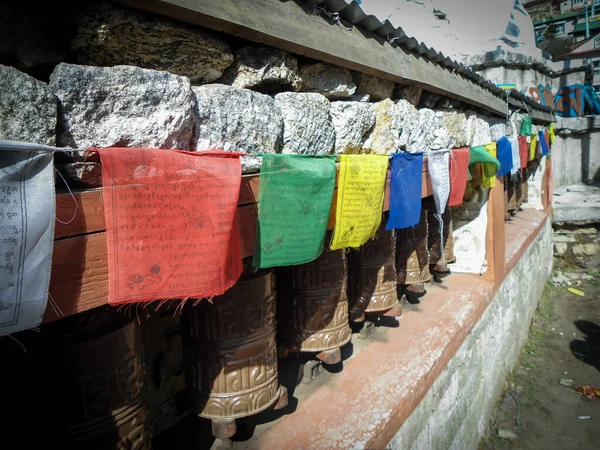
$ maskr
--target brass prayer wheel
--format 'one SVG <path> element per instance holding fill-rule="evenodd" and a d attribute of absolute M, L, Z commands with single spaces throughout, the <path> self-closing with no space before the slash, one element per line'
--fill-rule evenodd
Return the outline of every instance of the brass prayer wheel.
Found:
<path fill-rule="evenodd" d="M 383 220 L 375 238 L 367 242 L 357 250 L 349 254 L 348 280 L 349 300 L 351 307 L 350 316 L 351 320 L 364 320 L 365 314 L 385 312 L 395 309 L 395 316 L 401 315 L 401 308 L 397 293 L 397 279 L 395 263 L 395 237 L 394 230 L 385 230 L 386 221 Z"/>
<path fill-rule="evenodd" d="M 396 230 L 397 235 L 396 242 L 396 258 L 397 280 L 397 284 L 421 284 L 430 281 L 431 277 L 429 269 L 428 232 L 428 212 L 426 208 L 422 208 L 420 219 L 419 223 L 414 227 Z"/>
<path fill-rule="evenodd" d="M 278 337 L 290 352 L 319 352 L 317 357 L 324 362 L 332 364 L 341 361 L 340 347 L 351 341 L 352 334 L 348 320 L 347 281 L 347 269 L 346 254 L 343 250 L 326 250 L 314 261 L 300 265 L 280 268 L 278 274 L 278 287 L 280 294 L 278 301 Z"/>
<path fill-rule="evenodd" d="M 505 221 L 509 220 L 510 219 L 510 215 L 508 206 L 509 200 L 509 195 L 508 191 L 509 187 L 509 180 L 510 176 L 505 175 L 501 178 L 503 178 L 503 188 L 504 210 L 504 217 Z"/>
<path fill-rule="evenodd" d="M 244 277 L 224 294 L 214 298 L 212 302 L 203 299 L 196 306 L 190 300 L 185 305 L 181 316 L 185 372 L 188 397 L 192 408 L 198 416 L 212 420 L 213 435 L 220 438 L 231 437 L 236 432 L 235 419 L 249 416 L 260 412 L 272 406 L 281 407 L 287 405 L 287 390 L 278 383 L 277 352 L 275 337 L 275 280 L 272 272 Z"/>
<path fill-rule="evenodd" d="M 80 328 L 74 335 L 74 342 L 66 347 L 64 353 L 64 367 L 67 380 L 67 393 L 65 397 L 67 412 L 69 448 L 86 449 L 150 449 L 150 427 L 147 419 L 146 394 L 144 383 L 144 355 L 140 326 L 133 321 L 115 330 L 102 335 L 102 327 L 110 326 L 110 322 L 100 326 L 101 321 L 92 318 L 86 327 Z M 88 340 L 78 340 L 91 333 L 96 335 Z"/>
<path fill-rule="evenodd" d="M 517 174 L 513 175 L 507 175 L 507 194 L 508 198 L 507 205 L 508 212 L 510 216 L 514 216 L 518 208 L 517 199 Z"/>

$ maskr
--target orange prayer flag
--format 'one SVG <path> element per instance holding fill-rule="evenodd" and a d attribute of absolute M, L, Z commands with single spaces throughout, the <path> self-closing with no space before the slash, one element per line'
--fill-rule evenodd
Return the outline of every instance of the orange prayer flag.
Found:
<path fill-rule="evenodd" d="M 204 298 L 222 294 L 238 280 L 242 270 L 239 235 L 235 218 L 241 181 L 241 167 L 238 154 L 219 152 L 191 152 L 130 148 L 93 149 L 101 155 L 109 273 L 109 304 L 116 304 L 171 299 Z"/>

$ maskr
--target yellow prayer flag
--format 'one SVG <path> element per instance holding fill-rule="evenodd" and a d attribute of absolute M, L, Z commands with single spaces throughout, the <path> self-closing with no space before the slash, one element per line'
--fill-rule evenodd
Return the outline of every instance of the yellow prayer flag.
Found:
<path fill-rule="evenodd" d="M 535 159 L 537 148 L 537 135 L 535 134 L 531 136 L 530 149 L 529 159 L 530 161 Z"/>
<path fill-rule="evenodd" d="M 549 129 L 549 136 L 550 144 L 554 144 L 556 138 L 555 135 L 555 127 L 554 123 L 551 123 Z"/>
<path fill-rule="evenodd" d="M 375 235 L 379 227 L 381 220 L 385 185 L 388 166 L 388 155 L 341 155 L 336 210 L 336 224 L 330 249 L 340 249 L 346 247 L 359 247 Z"/>
<path fill-rule="evenodd" d="M 497 168 L 494 164 L 484 163 L 482 165 L 482 188 L 487 189 L 494 187 L 496 183 L 496 178 Z M 495 142 L 485 145 L 484 147 L 489 154 L 495 158 L 497 157 L 497 146 Z"/>

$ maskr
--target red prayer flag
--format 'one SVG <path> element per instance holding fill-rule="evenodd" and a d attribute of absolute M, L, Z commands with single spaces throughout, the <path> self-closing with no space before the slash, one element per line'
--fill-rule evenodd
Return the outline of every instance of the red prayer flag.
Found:
<path fill-rule="evenodd" d="M 529 160 L 529 151 L 530 145 L 527 141 L 527 136 L 519 136 L 518 138 L 520 158 L 521 164 L 521 169 L 526 168 Z"/>
<path fill-rule="evenodd" d="M 238 280 L 242 270 L 239 235 L 235 218 L 241 182 L 241 166 L 238 154 L 221 152 L 191 152 L 130 148 L 92 149 L 101 156 L 104 205 L 106 224 L 109 276 L 109 304 L 116 304 L 161 300 L 211 297 L 222 294 Z"/>
<path fill-rule="evenodd" d="M 470 155 L 470 148 L 462 148 L 460 149 L 453 149 L 450 159 L 450 185 L 451 187 L 449 201 L 449 206 L 456 206 L 462 204 L 465 192 L 467 182 L 469 178 L 468 166 Z"/>

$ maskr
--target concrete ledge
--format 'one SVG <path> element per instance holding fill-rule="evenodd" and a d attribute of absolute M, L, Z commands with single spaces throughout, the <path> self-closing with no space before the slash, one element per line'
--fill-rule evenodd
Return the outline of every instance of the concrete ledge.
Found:
<path fill-rule="evenodd" d="M 400 327 L 389 329 L 360 353 L 346 362 L 343 372 L 332 375 L 330 379 L 301 401 L 295 411 L 273 423 L 243 444 L 244 448 L 307 448 L 316 449 L 381 448 L 450 448 L 474 447 L 484 430 L 507 373 L 512 367 L 527 333 L 528 324 L 550 271 L 552 252 L 550 224 L 546 212 L 528 211 L 523 213 L 523 220 L 510 227 L 513 240 L 507 252 L 508 261 L 515 264 L 498 288 L 475 275 L 456 274 L 446 279 L 443 285 L 430 285 L 421 305 L 408 305 L 400 321 Z M 478 345 L 476 366 L 469 367 L 474 345 Z M 477 399 L 477 408 L 471 408 L 471 400 Z M 438 437 L 430 441 L 431 433 Z M 454 406 L 460 400 L 460 406 Z"/>
<path fill-rule="evenodd" d="M 600 187 L 581 185 L 572 185 L 570 186 L 564 186 L 555 190 L 553 200 L 553 214 L 552 223 L 559 225 L 569 224 L 574 225 L 583 225 L 595 223 L 600 223 Z"/>

